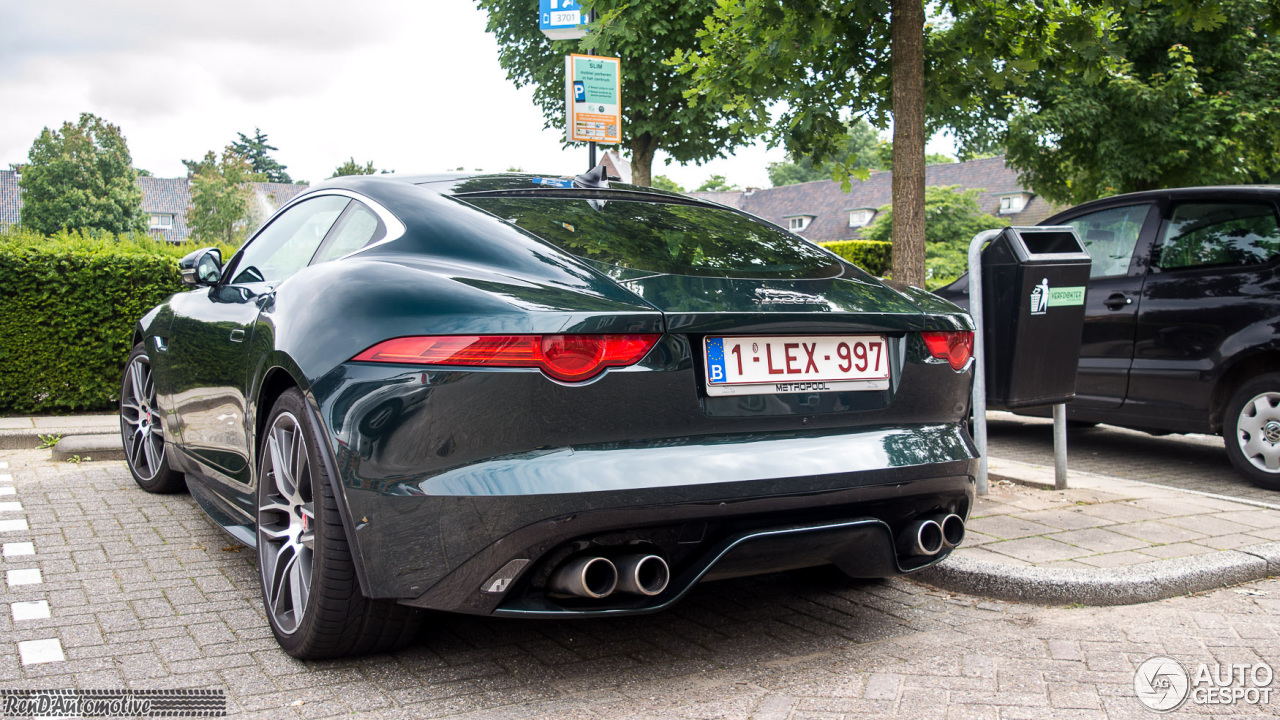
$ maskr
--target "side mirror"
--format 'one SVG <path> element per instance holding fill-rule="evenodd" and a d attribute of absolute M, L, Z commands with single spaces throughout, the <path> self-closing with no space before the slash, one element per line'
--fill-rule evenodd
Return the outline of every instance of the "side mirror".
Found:
<path fill-rule="evenodd" d="M 180 260 L 180 269 L 183 283 L 189 287 L 210 286 L 216 284 L 221 279 L 222 269 L 222 260 L 220 250 L 214 247 L 198 249 L 187 255 Z"/>

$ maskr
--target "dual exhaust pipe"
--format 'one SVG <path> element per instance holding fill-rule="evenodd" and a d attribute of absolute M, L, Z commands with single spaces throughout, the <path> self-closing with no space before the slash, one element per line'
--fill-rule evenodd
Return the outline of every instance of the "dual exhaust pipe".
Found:
<path fill-rule="evenodd" d="M 963 519 L 954 513 L 937 519 L 932 518 L 917 520 L 909 524 L 899 536 L 897 544 L 900 554 L 911 556 L 934 556 L 945 548 L 953 548 L 961 544 L 965 535 L 965 527 Z"/>
<path fill-rule="evenodd" d="M 670 579 L 670 570 L 666 561 L 658 555 L 636 555 L 623 556 L 615 561 L 599 556 L 586 556 L 573 559 L 563 564 L 554 571 L 548 582 L 548 589 L 559 594 L 594 599 L 602 599 L 616 592 L 648 596 L 654 596 L 666 589 Z"/>

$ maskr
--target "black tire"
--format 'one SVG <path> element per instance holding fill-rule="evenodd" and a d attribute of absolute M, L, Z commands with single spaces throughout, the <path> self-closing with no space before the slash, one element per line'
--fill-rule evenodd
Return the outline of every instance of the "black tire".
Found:
<path fill-rule="evenodd" d="M 276 402 L 264 427 L 266 431 L 260 442 L 258 484 L 258 557 L 264 606 L 275 637 L 287 654 L 304 659 L 322 659 L 390 651 L 414 640 L 421 625 L 422 611 L 387 601 L 368 600 L 361 592 L 340 514 L 317 442 L 321 436 L 311 421 L 301 392 L 290 388 Z M 287 467 L 287 473 L 277 473 L 280 466 Z"/>
<path fill-rule="evenodd" d="M 1227 406 L 1223 420 L 1223 433 L 1227 454 L 1237 471 L 1253 484 L 1266 489 L 1280 490 L 1280 373 L 1271 373 L 1258 376 L 1246 383 L 1235 392 Z"/>
<path fill-rule="evenodd" d="M 170 494 L 186 491 L 185 475 L 171 468 L 164 424 L 156 406 L 156 392 L 151 372 L 151 363 L 144 344 L 140 343 L 131 351 L 121 378 L 121 392 L 119 406 L 122 442 L 126 457 L 126 463 L 136 483 L 145 491 L 156 494 Z"/>

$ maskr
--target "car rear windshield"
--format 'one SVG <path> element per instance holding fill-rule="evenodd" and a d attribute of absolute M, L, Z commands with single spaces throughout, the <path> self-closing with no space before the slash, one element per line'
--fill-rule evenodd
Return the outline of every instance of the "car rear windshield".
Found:
<path fill-rule="evenodd" d="M 582 258 L 622 268 L 665 274 L 721 277 L 799 279 L 836 277 L 842 274 L 842 266 L 832 255 L 789 233 L 736 212 L 704 206 L 593 199 L 503 197 L 465 198 L 469 203 L 517 225 L 565 251 Z"/>

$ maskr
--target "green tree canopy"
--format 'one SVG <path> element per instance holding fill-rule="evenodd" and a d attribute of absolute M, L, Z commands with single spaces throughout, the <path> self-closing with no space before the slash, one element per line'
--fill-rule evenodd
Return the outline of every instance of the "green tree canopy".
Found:
<path fill-rule="evenodd" d="M 1280 27 L 1280 5 L 1263 0 L 1226 0 L 1215 4 L 1220 12 L 1189 23 L 1177 5 L 1122 6 L 1122 20 L 1113 33 L 1112 50 L 1120 59 L 1100 77 L 1064 76 L 1043 69 L 1032 74 L 1027 83 L 1016 90 L 1005 135 L 997 124 L 987 142 L 1005 144 L 1007 163 L 1021 171 L 1021 181 L 1051 201 L 1073 204 L 1109 194 L 1167 187 L 1271 181 L 1280 171 L 1280 51 L 1273 33 Z"/>
<path fill-rule="evenodd" d="M 187 222 L 194 237 L 204 240 L 215 240 L 235 246 L 241 244 L 250 228 L 252 191 L 251 182 L 265 180 L 264 176 L 253 173 L 250 163 L 232 147 L 228 146 L 219 158 L 211 150 L 199 161 L 183 161 L 196 169 L 191 180 L 191 205 L 187 211 Z"/>
<path fill-rule="evenodd" d="M 586 0 L 583 4 L 598 11 L 597 33 L 581 41 L 549 41 L 539 30 L 536 15 L 539 4 L 530 0 L 477 0 L 478 6 L 489 14 L 488 29 L 499 42 L 499 61 L 517 87 L 533 85 L 535 101 L 543 111 L 546 128 L 562 128 L 564 123 L 564 55 L 592 49 L 600 54 L 622 57 L 622 143 L 629 151 L 634 184 L 650 185 L 655 151 L 662 149 L 678 162 L 706 162 L 748 141 L 747 129 L 727 123 L 719 104 L 691 102 L 684 94 L 693 87 L 691 79 L 665 62 L 678 50 L 695 46 L 704 18 L 716 7 L 716 0 Z"/>
<path fill-rule="evenodd" d="M 742 188 L 736 185 L 729 184 L 723 175 L 713 174 L 696 189 L 696 192 L 725 192 L 738 191 Z"/>
<path fill-rule="evenodd" d="M 116 233 L 143 232 L 147 227 L 146 215 L 141 211 L 142 196 L 126 141 L 119 128 L 90 113 L 82 113 L 76 123 L 67 122 L 57 131 L 45 127 L 30 149 L 28 163 L 19 167 L 23 205 L 21 213 L 22 225 L 41 233 L 52 234 L 62 229 L 101 231 Z"/>
<path fill-rule="evenodd" d="M 656 189 L 679 193 L 683 193 L 687 192 L 685 188 L 673 180 L 663 175 L 657 175 L 652 178 L 652 187 Z"/>
<path fill-rule="evenodd" d="M 881 129 L 893 123 L 893 202 L 900 220 L 894 227 L 893 277 L 912 284 L 923 284 L 925 267 L 924 144 L 931 131 L 951 127 L 971 127 L 1033 70 L 1050 67 L 1059 73 L 1089 73 L 1105 58 L 1103 30 L 1110 19 L 1109 9 L 1074 0 L 952 0 L 928 4 L 929 21 L 923 0 L 719 0 L 694 53 L 678 51 L 673 61 L 696 79 L 694 99 L 717 106 L 732 117 L 729 125 L 768 135 L 796 157 L 809 157 L 819 164 L 837 156 L 847 137 L 846 117 L 864 118 Z M 777 123 L 770 112 L 776 107 L 784 108 Z"/>
<path fill-rule="evenodd" d="M 362 165 L 357 163 L 352 156 L 342 164 L 338 166 L 330 177 L 335 177 L 357 175 L 371 175 L 379 172 L 375 167 L 373 161 L 369 161 Z M 381 173 L 386 174 L 393 171 L 386 170 L 382 170 Z"/>
<path fill-rule="evenodd" d="M 926 240 L 926 283 L 931 289 L 951 282 L 967 271 L 967 254 L 969 245 L 974 236 L 983 230 L 1007 226 L 1008 220 L 983 213 L 977 201 L 984 189 L 967 189 L 957 186 L 927 186 L 925 194 Z M 861 233 L 864 240 L 889 241 L 892 235 L 893 211 L 889 204 L 880 208 L 874 221 Z"/>
<path fill-rule="evenodd" d="M 286 167 L 268 154 L 279 149 L 268 143 L 268 136 L 256 127 L 254 137 L 250 138 L 242 133 L 237 133 L 239 140 L 231 142 L 231 149 L 249 162 L 252 173 L 265 176 L 267 182 L 280 183 L 292 183 L 293 181 L 286 171 Z"/>
<path fill-rule="evenodd" d="M 787 161 L 770 163 L 768 169 L 770 180 L 775 187 L 806 182 L 853 176 L 872 170 L 886 170 L 891 164 L 891 144 L 881 139 L 878 131 L 867 120 L 859 119 L 846 125 L 847 131 L 838 150 L 826 160 L 815 161 L 812 155 L 791 153 Z M 884 147 L 890 148 L 889 158 L 885 158 Z"/>

